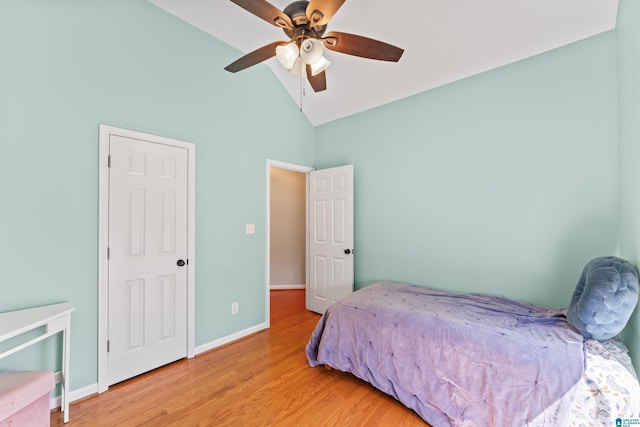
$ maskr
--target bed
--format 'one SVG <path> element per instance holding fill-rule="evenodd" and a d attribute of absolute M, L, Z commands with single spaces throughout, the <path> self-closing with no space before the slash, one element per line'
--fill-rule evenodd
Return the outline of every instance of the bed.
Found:
<path fill-rule="evenodd" d="M 640 418 L 640 385 L 624 344 L 615 337 L 602 336 L 602 326 L 595 329 L 587 321 L 577 327 L 569 319 L 581 301 L 573 299 L 569 309 L 548 308 L 490 295 L 457 293 L 394 282 L 379 282 L 351 294 L 333 304 L 320 319 L 305 350 L 310 366 L 323 365 L 353 374 L 400 401 L 432 426 L 521 426 L 615 425 L 616 418 Z M 628 319 L 638 299 L 637 271 L 634 266 L 635 283 L 624 283 L 624 288 L 630 287 L 631 297 L 626 297 L 624 310 L 617 304 L 608 303 L 607 322 L 612 325 L 610 311 L 615 311 Z M 583 294 L 580 316 L 587 308 L 593 311 L 591 278 L 586 268 L 575 292 Z M 607 265 L 617 260 L 607 256 Z M 619 314 L 613 321 L 621 323 Z M 620 288 L 612 293 L 621 295 Z M 625 276 L 617 270 L 618 278 Z"/>

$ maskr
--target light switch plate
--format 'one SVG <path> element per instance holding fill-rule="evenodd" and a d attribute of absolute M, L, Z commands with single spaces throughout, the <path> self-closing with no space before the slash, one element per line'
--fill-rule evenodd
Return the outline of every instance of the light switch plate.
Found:
<path fill-rule="evenodd" d="M 255 224 L 246 224 L 245 229 L 246 234 L 255 234 Z"/>

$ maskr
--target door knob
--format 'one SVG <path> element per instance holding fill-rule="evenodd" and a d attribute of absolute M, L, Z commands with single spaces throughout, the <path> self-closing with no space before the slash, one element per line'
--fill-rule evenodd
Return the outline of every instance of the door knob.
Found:
<path fill-rule="evenodd" d="M 180 267 L 182 267 L 187 263 L 184 260 L 180 259 L 177 261 L 177 265 Z"/>
<path fill-rule="evenodd" d="M 351 251 L 350 249 L 346 249 L 345 248 L 344 253 L 348 255 L 349 253 L 350 255 Z"/>

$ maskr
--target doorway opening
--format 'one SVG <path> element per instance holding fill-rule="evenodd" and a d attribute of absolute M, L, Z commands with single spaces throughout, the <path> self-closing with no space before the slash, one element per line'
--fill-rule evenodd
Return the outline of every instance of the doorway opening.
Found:
<path fill-rule="evenodd" d="M 271 217 L 276 200 L 272 195 L 272 169 L 282 169 L 304 174 L 305 209 L 304 220 L 305 259 L 304 284 L 292 283 L 305 289 L 305 309 L 322 314 L 331 304 L 344 295 L 353 292 L 354 273 L 353 182 L 353 165 L 347 165 L 320 170 L 271 160 L 267 160 L 267 171 L 266 272 L 266 320 L 266 325 L 270 328 L 270 295 L 273 275 L 271 271 L 282 268 L 272 263 L 273 250 L 280 242 L 276 243 L 273 234 Z M 302 254 L 299 248 L 296 258 Z"/>
<path fill-rule="evenodd" d="M 271 160 L 267 160 L 267 202 L 266 241 L 267 245 L 266 280 L 266 322 L 270 324 L 270 296 L 272 290 L 299 289 L 307 289 L 308 278 L 307 257 L 307 245 L 308 227 L 307 223 L 308 183 L 308 175 L 314 168 Z"/>

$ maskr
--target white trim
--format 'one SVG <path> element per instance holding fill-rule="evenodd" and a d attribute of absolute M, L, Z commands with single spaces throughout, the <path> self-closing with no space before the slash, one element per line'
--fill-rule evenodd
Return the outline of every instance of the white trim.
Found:
<path fill-rule="evenodd" d="M 310 260 L 309 256 L 310 252 L 310 232 L 309 228 L 310 208 L 310 175 L 313 170 L 306 173 L 305 182 L 305 198 L 306 214 L 305 243 L 305 278 L 306 282 L 305 301 L 305 308 L 309 311 L 310 303 L 309 305 L 310 297 L 309 287 L 310 285 Z"/>
<path fill-rule="evenodd" d="M 108 337 L 108 294 L 107 290 L 108 276 L 108 268 L 106 260 L 106 249 L 108 245 L 108 210 L 109 178 L 109 170 L 107 166 L 107 161 L 109 154 L 109 146 L 108 142 L 110 129 L 106 126 L 100 125 L 99 138 L 99 246 L 98 250 L 99 254 L 98 301 L 98 393 L 108 390 L 107 380 L 108 376 L 108 363 L 106 353 L 106 344 Z"/>
<path fill-rule="evenodd" d="M 188 260 L 187 269 L 187 358 L 191 358 L 195 357 L 195 284 L 196 277 L 195 272 L 196 261 L 195 250 L 195 241 L 196 235 L 195 220 L 196 216 L 195 207 L 196 196 L 195 187 L 196 187 L 195 170 L 196 161 L 195 154 L 195 145 L 191 143 L 187 146 L 188 158 L 188 207 L 187 218 L 188 222 L 187 239 Z"/>
<path fill-rule="evenodd" d="M 268 329 L 269 325 L 265 322 L 238 332 L 216 340 L 210 342 L 196 347 L 195 349 L 196 355 L 203 353 L 232 342 L 243 338 L 263 330 Z"/>
<path fill-rule="evenodd" d="M 289 284 L 285 285 L 271 285 L 270 288 L 272 290 L 285 290 L 302 289 L 306 289 L 306 284 Z"/>
<path fill-rule="evenodd" d="M 194 353 L 192 357 L 238 340 L 268 328 L 266 323 L 257 325 L 219 339 L 206 344 L 201 345 L 193 349 Z M 98 383 L 94 383 L 79 389 L 70 391 L 69 396 L 69 401 L 73 402 L 99 393 L 99 388 Z M 55 409 L 61 407 L 61 396 L 57 396 L 50 398 L 50 409 Z M 56 378 L 61 378 L 62 376 L 61 372 L 55 372 Z"/>
<path fill-rule="evenodd" d="M 70 391 L 69 396 L 69 402 L 73 402 L 87 397 L 98 393 L 98 383 L 94 383 L 79 389 Z M 60 408 L 61 404 L 61 396 L 60 395 L 50 398 L 50 410 Z"/>
<path fill-rule="evenodd" d="M 275 160 L 267 159 L 266 164 L 266 240 L 266 292 L 265 299 L 266 303 L 265 312 L 266 317 L 265 322 L 268 329 L 270 326 L 270 291 L 272 287 L 270 283 L 270 197 L 271 184 L 270 179 L 270 168 L 274 167 L 304 173 L 306 174 L 306 179 L 307 183 L 305 193 L 307 210 L 306 219 L 306 229 L 305 231 L 307 244 L 306 275 L 306 280 L 308 284 L 308 194 L 308 174 L 315 169 L 310 167 L 293 164 Z M 303 288 L 307 288 L 307 284 L 305 284 Z"/>
<path fill-rule="evenodd" d="M 187 358 L 195 357 L 195 231 L 195 144 L 178 140 L 100 124 L 99 129 L 99 258 L 98 309 L 98 375 L 97 392 L 102 393 L 108 389 L 108 360 L 106 346 L 108 335 L 108 269 L 106 255 L 106 250 L 108 243 L 109 176 L 109 169 L 107 165 L 109 150 L 109 136 L 114 135 L 154 142 L 186 149 L 188 158 L 188 207 L 187 219 L 188 223 L 187 250 L 187 300 Z"/>
<path fill-rule="evenodd" d="M 273 167 L 304 173 L 308 173 L 314 170 L 314 168 L 285 162 L 275 160 L 267 159 L 267 167 Z"/>

